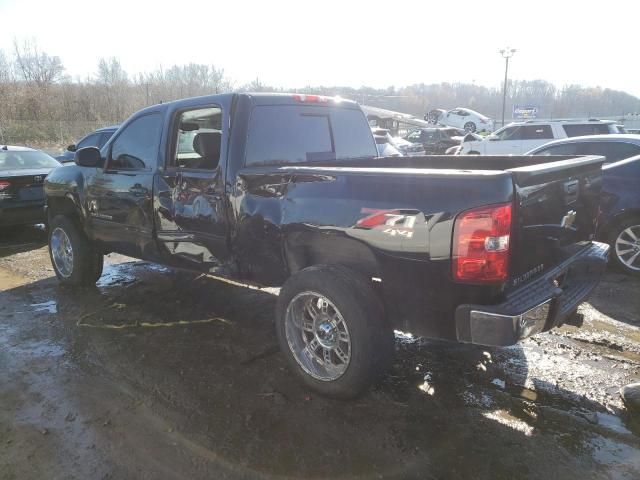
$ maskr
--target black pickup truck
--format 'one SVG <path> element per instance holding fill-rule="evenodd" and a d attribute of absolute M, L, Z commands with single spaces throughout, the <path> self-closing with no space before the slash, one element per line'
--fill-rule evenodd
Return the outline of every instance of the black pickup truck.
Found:
<path fill-rule="evenodd" d="M 566 323 L 580 324 L 576 309 L 597 284 L 607 262 L 608 246 L 593 241 L 597 224 L 602 158 L 437 156 L 377 158 L 376 147 L 364 114 L 354 102 L 318 96 L 291 94 L 221 94 L 161 104 L 140 111 L 127 120 L 101 150 L 91 146 L 77 151 L 74 165 L 57 168 L 47 177 L 45 186 L 51 259 L 59 281 L 71 285 L 93 284 L 101 275 L 103 254 L 115 252 L 175 267 L 281 288 L 276 311 L 276 327 L 281 349 L 294 372 L 315 391 L 338 397 L 352 397 L 367 387 L 386 368 L 393 354 L 394 330 L 455 341 L 501 346 Z"/>

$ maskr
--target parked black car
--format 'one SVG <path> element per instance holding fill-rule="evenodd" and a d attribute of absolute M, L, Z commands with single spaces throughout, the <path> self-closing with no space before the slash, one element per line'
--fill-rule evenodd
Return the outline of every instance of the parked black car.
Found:
<path fill-rule="evenodd" d="M 465 133 L 454 128 L 448 127 L 443 128 L 421 128 L 412 131 L 403 138 L 408 141 L 414 143 L 421 144 L 427 155 L 444 155 L 449 148 L 459 145 Z"/>
<path fill-rule="evenodd" d="M 55 157 L 59 162 L 64 163 L 73 162 L 76 150 L 91 146 L 101 149 L 107 142 L 119 127 L 120 126 L 116 125 L 98 129 L 82 138 L 77 144 L 72 144 L 67 147 L 66 151 L 60 155 Z"/>
<path fill-rule="evenodd" d="M 274 316 L 280 349 L 294 374 L 315 391 L 337 397 L 354 397 L 385 371 L 393 356 L 394 329 L 448 340 L 486 345 L 511 345 L 526 337 L 566 323 L 580 325 L 576 309 L 597 284 L 606 264 L 609 245 L 593 242 L 601 185 L 602 157 L 564 158 L 540 164 L 541 157 L 379 157 L 365 114 L 355 102 L 308 94 L 216 94 L 156 105 L 134 114 L 101 150 L 90 146 L 76 152 L 76 165 L 56 169 L 48 176 L 45 187 L 49 222 L 49 248 L 54 270 L 61 283 L 72 285 L 93 284 L 101 275 L 104 253 L 115 252 L 168 265 L 281 288 Z"/>
<path fill-rule="evenodd" d="M 0 147 L 0 227 L 36 224 L 45 222 L 43 183 L 46 176 L 55 168 L 61 164 L 44 152 L 30 148 L 4 145 Z"/>
<path fill-rule="evenodd" d="M 603 169 L 603 182 L 599 231 L 598 235 L 600 239 L 609 243 L 612 248 L 612 260 L 617 267 L 623 271 L 635 275 L 640 275 L 640 155 L 632 158 L 605 165 Z"/>

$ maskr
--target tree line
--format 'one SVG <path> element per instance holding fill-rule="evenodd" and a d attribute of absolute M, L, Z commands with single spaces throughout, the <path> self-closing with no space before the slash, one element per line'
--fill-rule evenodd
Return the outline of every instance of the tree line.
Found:
<path fill-rule="evenodd" d="M 356 100 L 361 103 L 420 116 L 434 108 L 469 107 L 499 120 L 502 108 L 502 88 L 463 83 L 421 84 L 381 89 L 366 87 L 309 86 L 293 89 L 263 84 L 258 78 L 249 84 L 238 84 L 216 65 L 191 63 L 134 74 L 126 72 L 117 58 L 99 58 L 94 74 L 83 79 L 67 77 L 62 59 L 45 52 L 33 41 L 15 41 L 10 51 L 0 50 L 0 141 L 17 143 L 47 141 L 61 143 L 71 140 L 96 127 L 120 122 L 137 110 L 146 106 L 185 97 L 233 91 L 294 91 L 340 96 Z M 541 116 L 547 118 L 614 116 L 640 112 L 640 99 L 624 92 L 605 88 L 570 85 L 559 87 L 543 80 L 509 81 L 505 115 L 510 118 L 512 105 L 537 105 Z"/>

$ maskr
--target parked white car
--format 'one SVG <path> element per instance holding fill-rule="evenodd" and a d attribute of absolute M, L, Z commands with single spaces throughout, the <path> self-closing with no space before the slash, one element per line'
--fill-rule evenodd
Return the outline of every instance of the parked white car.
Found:
<path fill-rule="evenodd" d="M 465 130 L 469 132 L 484 131 L 493 131 L 494 126 L 494 122 L 492 119 L 473 110 L 465 108 L 457 108 L 441 114 L 437 120 L 438 123 L 443 125 Z"/>
<path fill-rule="evenodd" d="M 458 154 L 478 154 L 501 155 L 510 154 L 519 155 L 553 140 L 578 136 L 602 134 L 614 134 L 618 132 L 615 121 L 587 120 L 566 120 L 544 121 L 528 120 L 530 121 L 516 122 L 512 123 L 483 138 L 482 140 L 467 138 L 462 143 Z"/>

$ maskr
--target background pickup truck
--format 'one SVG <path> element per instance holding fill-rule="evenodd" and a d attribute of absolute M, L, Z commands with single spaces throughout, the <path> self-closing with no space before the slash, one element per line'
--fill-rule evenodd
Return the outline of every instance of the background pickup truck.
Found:
<path fill-rule="evenodd" d="M 311 388 L 326 395 L 351 398 L 363 390 L 387 367 L 393 353 L 394 329 L 426 336 L 485 345 L 510 345 L 525 337 L 565 323 L 579 323 L 575 311 L 597 283 L 606 265 L 608 246 L 593 241 L 600 194 L 602 157 L 544 157 L 544 163 L 536 157 L 410 157 L 376 158 L 376 147 L 364 114 L 354 102 L 309 95 L 225 94 L 183 100 L 146 108 L 128 119 L 101 150 L 90 146 L 77 152 L 74 165 L 57 168 L 47 177 L 45 187 L 49 228 L 49 248 L 56 275 L 65 285 L 93 284 L 101 275 L 103 254 L 113 251 L 162 264 L 282 288 L 277 302 L 276 327 L 281 349 L 294 372 Z"/>

